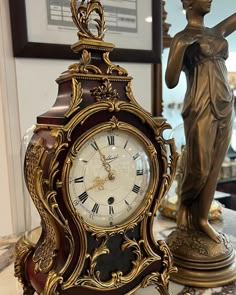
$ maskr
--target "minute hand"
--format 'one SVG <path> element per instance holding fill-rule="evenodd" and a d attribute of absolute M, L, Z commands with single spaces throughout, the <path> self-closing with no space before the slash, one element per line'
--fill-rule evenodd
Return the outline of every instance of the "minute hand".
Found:
<path fill-rule="evenodd" d="M 102 153 L 100 149 L 98 147 L 99 155 L 100 153 L 100 158 L 102 162 L 104 169 L 108 172 L 108 176 L 109 180 L 115 179 L 114 178 L 114 174 L 112 172 L 110 164 L 107 162 L 105 157 Z"/>

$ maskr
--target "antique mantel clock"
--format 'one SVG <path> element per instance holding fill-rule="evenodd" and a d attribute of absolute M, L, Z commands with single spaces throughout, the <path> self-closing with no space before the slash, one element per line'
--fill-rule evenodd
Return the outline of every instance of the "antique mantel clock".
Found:
<path fill-rule="evenodd" d="M 161 294 L 168 294 L 168 281 L 170 273 L 175 270 L 172 263 L 172 257 L 164 241 L 155 241 L 152 231 L 156 211 L 173 179 L 177 157 L 173 141 L 164 141 L 163 132 L 170 126 L 163 120 L 153 119 L 149 113 L 142 109 L 133 97 L 131 86 L 131 79 L 126 70 L 112 63 L 108 56 L 114 45 L 103 41 L 105 25 L 103 8 L 99 0 L 82 1 L 78 3 L 74 0 L 71 4 L 73 19 L 79 30 L 79 42 L 71 47 L 79 55 L 79 62 L 72 65 L 57 79 L 59 88 L 57 100 L 50 110 L 37 118 L 37 125 L 25 156 L 25 180 L 32 199 L 40 215 L 42 231 L 37 243 L 33 244 L 24 237 L 18 243 L 16 249 L 15 274 L 23 285 L 24 294 L 61 295 L 94 295 L 98 294 L 121 295 L 130 295 L 140 288 L 154 283 Z M 90 26 L 90 19 L 97 24 L 96 34 Z"/>

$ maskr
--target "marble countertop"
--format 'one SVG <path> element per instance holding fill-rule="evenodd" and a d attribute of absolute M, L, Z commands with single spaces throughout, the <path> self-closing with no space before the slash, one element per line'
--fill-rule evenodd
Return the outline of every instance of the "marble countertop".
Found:
<path fill-rule="evenodd" d="M 9 237 L 0 238 L 0 295 L 22 295 L 23 291 L 20 284 L 14 276 L 14 249 L 16 241 L 19 239 L 19 236 L 7 236 Z M 232 284 L 222 287 L 208 289 L 204 288 L 195 288 L 184 286 L 171 282 L 170 283 L 169 290 L 172 295 L 232 295 L 236 294 L 236 282 Z M 228 209 L 224 209 L 223 216 L 224 217 L 219 220 L 212 222 L 214 227 L 219 231 L 224 232 L 229 238 L 231 242 L 236 250 L 236 231 L 235 226 L 236 216 L 236 212 Z M 162 216 L 159 214 L 157 218 L 157 221 L 154 226 L 154 234 L 157 239 L 165 240 L 171 231 L 175 228 L 175 224 L 172 220 Z M 153 285 L 144 289 L 141 289 L 136 292 L 135 295 L 141 295 L 160 294 L 154 289 Z"/>

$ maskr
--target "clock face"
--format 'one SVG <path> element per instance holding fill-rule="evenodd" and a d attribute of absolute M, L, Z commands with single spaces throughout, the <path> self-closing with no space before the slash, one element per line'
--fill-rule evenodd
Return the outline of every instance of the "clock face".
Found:
<path fill-rule="evenodd" d="M 114 131 L 106 130 L 99 132 L 94 136 L 87 140 L 83 146 L 76 151 L 76 156 L 73 160 L 69 173 L 69 195 L 74 207 L 87 223 L 101 227 L 109 227 L 122 224 L 137 212 L 144 200 L 150 184 L 151 163 L 149 154 L 145 144 L 139 137 L 128 131 L 124 130 L 118 130 Z"/>

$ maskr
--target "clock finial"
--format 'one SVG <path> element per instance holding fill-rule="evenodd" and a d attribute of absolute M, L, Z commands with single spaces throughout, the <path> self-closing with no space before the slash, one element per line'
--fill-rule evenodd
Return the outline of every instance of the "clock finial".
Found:
<path fill-rule="evenodd" d="M 105 27 L 104 10 L 101 4 L 100 0 L 84 0 L 80 1 L 76 0 L 70 0 L 71 5 L 72 19 L 79 30 L 77 34 L 80 40 L 86 40 L 91 39 L 101 41 L 103 41 L 104 36 L 106 28 Z"/>

